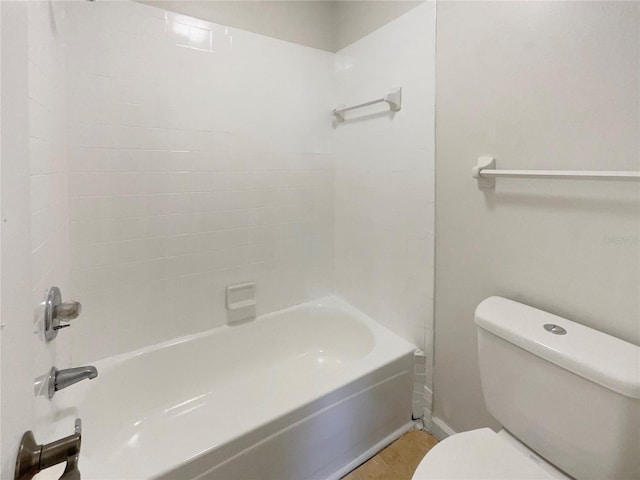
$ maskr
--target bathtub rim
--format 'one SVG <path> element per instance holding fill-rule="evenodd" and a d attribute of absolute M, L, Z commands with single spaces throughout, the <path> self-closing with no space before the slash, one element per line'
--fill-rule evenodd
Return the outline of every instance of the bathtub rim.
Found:
<path fill-rule="evenodd" d="M 418 347 L 362 312 L 337 295 L 328 295 L 321 298 L 287 307 L 283 309 L 259 315 L 253 320 L 239 322 L 217 326 L 210 329 L 178 337 L 112 356 L 99 359 L 91 362 L 102 372 L 108 372 L 123 363 L 136 357 L 181 344 L 201 339 L 235 329 L 248 328 L 256 322 L 262 323 L 274 317 L 305 308 L 327 308 L 340 310 L 351 315 L 356 320 L 365 324 L 372 332 L 376 341 L 383 335 L 387 334 L 393 336 L 398 343 L 405 343 L 409 351 L 415 351 Z"/>

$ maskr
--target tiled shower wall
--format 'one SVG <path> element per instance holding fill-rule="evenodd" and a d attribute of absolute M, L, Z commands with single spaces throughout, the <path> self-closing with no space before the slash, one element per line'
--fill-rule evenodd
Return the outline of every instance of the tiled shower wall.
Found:
<path fill-rule="evenodd" d="M 426 385 L 415 385 L 415 390 L 426 388 L 425 410 L 430 413 L 432 365 L 434 249 L 434 194 L 435 2 L 426 2 L 397 19 L 336 53 L 335 80 L 337 103 L 351 104 L 381 97 L 393 87 L 402 87 L 402 110 L 396 113 L 378 105 L 346 114 L 349 121 L 336 125 L 332 143 L 335 159 L 335 257 L 337 294 L 359 309 L 424 350 L 426 355 Z"/>
<path fill-rule="evenodd" d="M 68 288 L 68 223 L 67 172 L 65 118 L 65 53 L 64 46 L 65 10 L 64 5 L 44 2 L 28 2 L 29 113 L 29 159 L 30 163 L 32 279 L 34 305 L 40 304 L 50 285 L 57 285 L 63 289 Z M 42 322 L 42 313 L 38 310 L 35 315 L 36 324 Z"/>
<path fill-rule="evenodd" d="M 333 171 L 328 146 L 331 125 L 327 117 L 333 61 L 333 54 L 176 15 L 140 3 L 108 2 L 68 2 L 68 110 L 71 271 L 72 295 L 83 302 L 84 314 L 73 325 L 73 362 L 82 363 L 225 324 L 224 293 L 227 284 L 255 280 L 258 286 L 258 313 L 272 311 L 331 293 L 333 284 Z"/>
<path fill-rule="evenodd" d="M 224 291 L 227 284 L 256 280 L 258 288 L 258 313 L 269 312 L 336 292 L 387 327 L 427 351 L 427 389 L 430 385 L 433 271 L 433 193 L 434 3 L 424 4 L 335 54 L 196 20 L 136 2 L 67 2 L 67 108 L 72 296 L 82 301 L 85 311 L 72 328 L 74 363 L 83 363 L 225 324 Z M 354 114 L 344 124 L 333 125 L 328 111 L 338 103 L 351 103 L 378 97 L 392 86 L 403 86 L 403 110 L 392 116 L 383 105 Z"/>
<path fill-rule="evenodd" d="M 47 343 L 44 338 L 44 312 L 43 303 L 51 286 L 58 286 L 65 296 L 69 295 L 69 219 L 66 138 L 66 109 L 65 100 L 66 80 L 65 57 L 66 9 L 64 3 L 35 1 L 27 2 L 28 74 L 28 137 L 30 185 L 31 297 L 33 312 L 33 330 L 36 334 L 35 345 L 30 348 L 34 378 L 44 376 L 53 365 L 62 368 L 70 365 L 70 336 L 62 333 L 55 342 Z M 52 404 L 46 397 L 38 396 L 35 404 L 36 426 L 46 428 L 51 423 L 44 420 L 53 410 Z M 38 388 L 43 388 L 45 384 L 40 383 Z"/>

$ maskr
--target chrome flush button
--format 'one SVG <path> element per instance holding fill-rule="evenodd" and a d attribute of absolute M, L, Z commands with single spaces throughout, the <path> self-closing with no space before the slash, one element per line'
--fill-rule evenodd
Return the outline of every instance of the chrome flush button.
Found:
<path fill-rule="evenodd" d="M 559 335 L 563 335 L 567 333 L 565 329 L 560 326 L 553 324 L 544 324 L 544 329 L 554 334 Z"/>

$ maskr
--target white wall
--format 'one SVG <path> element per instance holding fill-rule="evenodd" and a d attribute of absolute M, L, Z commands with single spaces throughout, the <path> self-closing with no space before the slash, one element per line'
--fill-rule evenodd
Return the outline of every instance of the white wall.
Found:
<path fill-rule="evenodd" d="M 42 304 L 50 286 L 57 285 L 67 294 L 69 285 L 68 198 L 66 164 L 65 111 L 65 56 L 64 45 L 65 7 L 63 3 L 29 2 L 20 7 L 14 3 L 7 6 L 11 26 L 6 33 L 9 45 L 21 45 L 24 49 L 14 49 L 11 53 L 3 52 L 3 60 L 10 58 L 6 71 L 14 80 L 9 81 L 3 95 L 12 99 L 1 113 L 11 127 L 11 140 L 6 142 L 10 151 L 3 150 L 3 178 L 12 186 L 5 188 L 8 208 L 3 210 L 3 238 L 8 235 L 7 251 L 3 251 L 3 312 L 3 329 L 8 332 L 4 339 L 12 345 L 4 350 L 8 371 L 2 372 L 3 388 L 10 400 L 2 402 L 3 440 L 7 439 L 2 461 L 2 478 L 12 472 L 19 439 L 25 429 L 34 430 L 42 442 L 50 439 L 47 417 L 53 413 L 56 404 L 41 396 L 34 398 L 34 379 L 46 377 L 51 366 L 67 367 L 69 362 L 69 335 L 61 334 L 56 342 L 47 344 L 44 338 L 43 311 Z M 38 394 L 47 386 L 46 382 L 40 382 Z"/>
<path fill-rule="evenodd" d="M 332 1 L 321 1 L 308 0 L 300 1 L 292 0 L 246 1 L 242 0 L 222 1 L 178 0 L 138 0 L 149 5 L 208 21 L 241 29 L 327 51 L 332 51 L 335 42 L 333 25 L 335 5 Z"/>
<path fill-rule="evenodd" d="M 339 50 L 397 18 L 421 3 L 421 1 L 388 0 L 362 1 L 340 0 L 336 1 L 324 0 L 247 1 L 241 0 L 225 1 L 175 0 L 136 0 L 149 5 L 201 19 L 324 50 L 334 52 Z"/>
<path fill-rule="evenodd" d="M 331 41 L 332 51 L 338 51 L 399 17 L 424 2 L 420 1 L 388 0 L 338 0 L 328 3 L 333 3 L 333 21 L 331 27 Z"/>
<path fill-rule="evenodd" d="M 494 154 L 499 168 L 536 169 L 639 170 L 640 4 L 631 2 L 439 2 L 437 19 L 436 212 L 436 327 L 435 414 L 456 431 L 494 424 L 485 409 L 480 387 L 473 311 L 480 301 L 489 295 L 502 295 L 566 317 L 637 344 L 640 343 L 640 189 L 636 183 L 523 180 L 498 180 L 495 192 L 481 193 L 469 173 L 479 155 Z"/>
<path fill-rule="evenodd" d="M 83 316 L 72 326 L 74 363 L 82 363 L 225 324 L 224 287 L 234 282 L 257 281 L 259 314 L 331 294 L 333 284 L 333 176 L 328 144 L 331 125 L 327 115 L 333 54 L 185 17 L 133 2 L 77 2 L 68 4 L 68 87 L 72 295 L 84 304 Z"/>
<path fill-rule="evenodd" d="M 61 330 L 55 341 L 47 343 L 44 338 L 44 303 L 50 286 L 59 286 L 63 295 L 63 300 L 70 300 L 69 269 L 69 210 L 66 135 L 66 55 L 65 47 L 66 9 L 64 2 L 28 1 L 29 144 L 31 233 L 31 288 L 35 342 L 32 379 L 46 377 L 51 367 L 66 368 L 70 366 L 70 329 Z M 45 396 L 48 383 L 39 381 L 35 407 L 36 419 L 32 427 L 40 438 L 51 438 L 49 417 L 55 414 L 55 400 L 51 401 Z"/>
<path fill-rule="evenodd" d="M 2 62 L 0 59 L 0 212 L 2 209 L 2 204 L 3 206 L 1 191 L 2 193 L 2 167 L 1 158 L 4 153 L 2 150 L 2 97 Z M 3 444 L 2 423 L 1 412 L 2 414 L 2 401 L 3 395 L 2 388 L 2 382 L 0 382 L 0 476 L 3 472 L 4 455 L 1 453 Z M 3 342 L 2 337 L 2 333 L 3 327 L 0 326 L 0 372 L 5 373 L 2 369 L 2 346 Z M 0 54 L 2 51 L 2 37 L 1 33 L 2 17 L 2 8 L 0 8 Z M 0 253 L 2 250 L 2 223 L 0 220 Z M 2 321 L 4 317 L 2 309 L 0 307 L 0 325 L 2 325 Z M 1 273 L 0 276 L 0 301 L 2 298 L 2 288 Z M 0 254 L 0 272 L 2 272 L 2 267 L 3 261 Z"/>
<path fill-rule="evenodd" d="M 18 444 L 24 431 L 33 427 L 34 412 L 33 405 L 33 353 L 34 341 L 31 302 L 30 247 L 29 241 L 30 223 L 28 121 L 28 19 L 26 2 L 0 2 L 1 22 L 0 28 L 2 53 L 0 57 L 2 62 L 1 95 L 2 114 L 0 184 L 2 216 L 1 229 L 1 255 L 2 261 L 0 315 L 2 335 L 1 356 L 1 375 L 2 388 L 0 424 L 2 449 L 0 453 L 1 466 L 0 478 L 12 478 Z"/>
<path fill-rule="evenodd" d="M 335 162 L 335 238 L 336 291 L 340 296 L 398 334 L 426 350 L 429 363 L 432 356 L 433 295 L 434 193 L 435 3 L 429 1 L 337 53 L 334 104 L 354 104 L 380 97 L 393 87 L 402 86 L 402 110 L 393 114 L 385 104 L 347 113 L 347 122 L 334 124 L 333 147 Z"/>

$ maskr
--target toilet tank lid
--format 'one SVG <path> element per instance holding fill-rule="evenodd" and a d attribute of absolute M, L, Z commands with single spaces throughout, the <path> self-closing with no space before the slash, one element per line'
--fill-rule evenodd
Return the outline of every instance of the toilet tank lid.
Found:
<path fill-rule="evenodd" d="M 478 306 L 475 313 L 475 322 L 479 327 L 492 333 L 558 366 L 628 397 L 640 400 L 640 347 L 633 344 L 553 314 L 501 297 L 493 296 L 482 301 Z M 562 335 L 555 334 L 543 328 L 545 324 L 558 325 L 566 330 L 566 334 Z"/>

